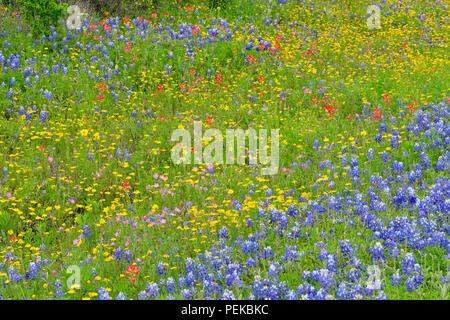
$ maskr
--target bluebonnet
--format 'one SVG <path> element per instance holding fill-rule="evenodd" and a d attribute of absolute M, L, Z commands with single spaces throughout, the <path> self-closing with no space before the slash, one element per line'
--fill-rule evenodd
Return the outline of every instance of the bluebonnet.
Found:
<path fill-rule="evenodd" d="M 374 158 L 374 150 L 371 148 L 369 148 L 367 152 L 367 159 L 369 160 L 373 160 Z"/>
<path fill-rule="evenodd" d="M 411 253 L 407 253 L 401 262 L 401 267 L 402 265 L 401 271 L 403 274 L 408 275 L 412 275 L 412 274 L 414 271 L 416 260 L 413 254 Z"/>
<path fill-rule="evenodd" d="M 127 296 L 121 292 L 115 297 L 115 300 L 126 300 L 126 298 Z"/>
<path fill-rule="evenodd" d="M 229 233 L 228 229 L 224 226 L 219 230 L 218 235 L 221 239 L 222 238 L 228 239 L 229 237 Z"/>
<path fill-rule="evenodd" d="M 157 265 L 157 273 L 159 276 L 166 275 L 167 273 L 167 268 L 165 264 L 161 262 L 160 261 Z"/>
<path fill-rule="evenodd" d="M 48 111 L 42 110 L 39 115 L 39 117 L 43 123 L 44 122 L 47 120 L 48 113 L 46 112 Z"/>
<path fill-rule="evenodd" d="M 389 159 L 389 156 L 386 151 L 383 151 L 382 155 L 381 155 L 383 162 L 387 163 Z"/>
<path fill-rule="evenodd" d="M 227 289 L 225 289 L 222 295 L 222 299 L 225 300 L 235 300 L 236 298 L 234 294 L 231 290 Z"/>
<path fill-rule="evenodd" d="M 86 238 L 89 238 L 91 235 L 91 230 L 87 225 L 83 225 L 82 228 L 83 232 L 83 236 Z"/>
<path fill-rule="evenodd" d="M 97 289 L 98 296 L 98 300 L 109 300 L 111 299 L 109 295 L 109 293 L 105 288 L 101 287 Z"/>
<path fill-rule="evenodd" d="M 385 252 L 383 245 L 379 242 L 377 242 L 373 247 L 369 247 L 368 249 L 372 254 L 372 258 L 376 261 L 384 261 L 385 259 L 384 250 Z"/>

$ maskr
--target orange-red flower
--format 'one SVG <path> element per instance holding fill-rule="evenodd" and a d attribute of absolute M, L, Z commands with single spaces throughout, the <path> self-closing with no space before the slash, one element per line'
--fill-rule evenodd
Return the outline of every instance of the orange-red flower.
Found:
<path fill-rule="evenodd" d="M 127 190 L 131 188 L 131 187 L 128 182 L 129 181 L 124 181 L 122 187 L 123 190 Z"/>
<path fill-rule="evenodd" d="M 324 109 L 324 111 L 333 116 L 334 116 L 335 109 L 331 106 L 325 106 Z"/>
<path fill-rule="evenodd" d="M 130 279 L 133 284 L 136 280 L 135 277 L 137 277 L 139 273 L 139 267 L 138 267 L 134 265 L 131 265 L 127 267 L 126 275 L 125 276 Z"/>
<path fill-rule="evenodd" d="M 380 109 L 376 108 L 374 109 L 373 110 L 373 118 L 376 119 L 381 118 L 381 113 Z"/>
<path fill-rule="evenodd" d="M 106 85 L 103 83 L 99 83 L 98 88 L 99 91 L 106 91 Z"/>
<path fill-rule="evenodd" d="M 222 77 L 221 73 L 217 73 L 216 76 L 216 81 L 215 79 L 216 83 L 222 83 Z"/>

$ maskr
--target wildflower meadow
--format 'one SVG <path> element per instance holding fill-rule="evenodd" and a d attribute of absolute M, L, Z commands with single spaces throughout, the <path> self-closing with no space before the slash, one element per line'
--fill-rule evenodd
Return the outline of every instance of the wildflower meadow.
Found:
<path fill-rule="evenodd" d="M 34 15 L 26 15 L 28 1 L 1 0 L 0 9 L 0 299 L 10 300 L 112 300 L 116 299 L 201 300 L 318 300 L 379 299 L 401 300 L 450 299 L 450 99 L 449 2 L 444 0 L 220 0 L 121 1 L 121 12 L 91 6 L 88 1 L 45 1 L 50 5 Z"/>

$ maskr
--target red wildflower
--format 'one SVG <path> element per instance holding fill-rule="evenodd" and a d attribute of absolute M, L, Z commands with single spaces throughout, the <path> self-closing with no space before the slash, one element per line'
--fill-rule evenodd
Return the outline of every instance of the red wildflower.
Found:
<path fill-rule="evenodd" d="M 248 63 L 249 62 L 253 62 L 257 60 L 257 57 L 250 55 L 248 55 L 246 59 Z"/>
<path fill-rule="evenodd" d="M 334 116 L 335 109 L 331 106 L 325 106 L 324 109 L 324 111 L 333 116 Z"/>
<path fill-rule="evenodd" d="M 129 181 L 124 181 L 122 187 L 123 190 L 127 190 L 131 188 L 128 182 Z"/>
<path fill-rule="evenodd" d="M 136 280 L 135 277 L 138 276 L 139 272 L 139 267 L 138 267 L 134 265 L 131 265 L 127 267 L 126 274 L 125 276 L 130 279 L 133 284 Z"/>
<path fill-rule="evenodd" d="M 275 47 L 277 50 L 281 50 L 281 47 L 279 42 L 277 40 L 275 43 Z"/>
<path fill-rule="evenodd" d="M 381 118 L 381 113 L 380 109 L 376 108 L 374 109 L 373 110 L 373 117 L 374 119 Z"/>
<path fill-rule="evenodd" d="M 221 73 L 217 73 L 216 76 L 216 83 L 222 83 L 222 77 Z"/>
<path fill-rule="evenodd" d="M 99 83 L 98 88 L 99 91 L 106 91 L 106 85 L 103 83 Z"/>

